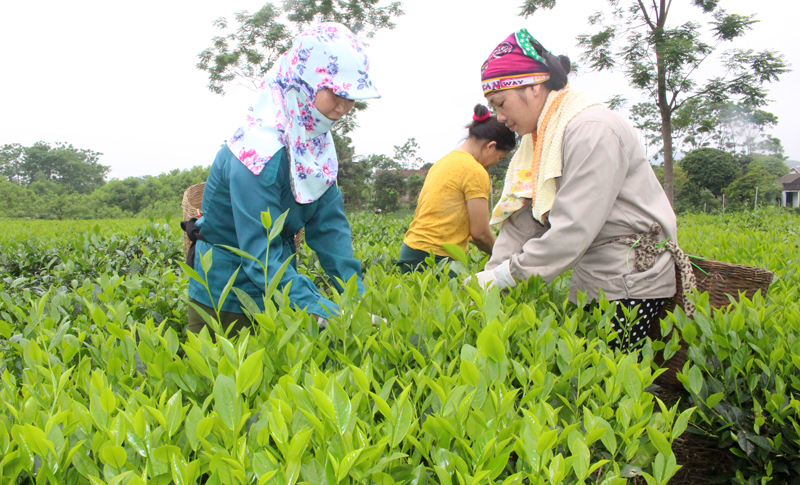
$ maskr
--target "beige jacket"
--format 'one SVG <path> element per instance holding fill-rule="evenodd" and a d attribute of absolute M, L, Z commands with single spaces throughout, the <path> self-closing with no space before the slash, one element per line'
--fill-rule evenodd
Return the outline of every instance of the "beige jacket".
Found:
<path fill-rule="evenodd" d="M 655 221 L 663 227 L 662 240 L 677 241 L 676 216 L 646 157 L 634 131 L 622 117 L 602 106 L 594 106 L 584 110 L 567 125 L 563 140 L 563 172 L 557 183 L 557 192 L 548 220 L 548 226 L 543 226 L 532 217 L 530 202 L 503 222 L 492 256 L 485 269 L 510 271 L 510 276 L 517 281 L 539 274 L 548 283 L 568 269 L 573 269 L 569 300 L 576 301 L 577 291 L 585 292 L 591 301 L 601 289 L 609 300 L 628 298 L 643 299 L 672 297 L 676 292 L 675 267 L 670 252 L 659 255 L 653 268 L 644 272 L 636 271 L 634 251 L 619 243 L 603 244 L 612 238 L 646 232 Z"/>

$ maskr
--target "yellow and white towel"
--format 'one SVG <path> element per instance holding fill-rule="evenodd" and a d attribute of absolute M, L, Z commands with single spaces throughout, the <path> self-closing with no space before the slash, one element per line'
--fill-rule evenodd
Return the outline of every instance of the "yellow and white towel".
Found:
<path fill-rule="evenodd" d="M 584 109 L 601 103 L 586 93 L 572 90 L 567 86 L 564 90 L 550 92 L 538 121 L 536 133 L 523 136 L 521 143 L 510 163 L 505 180 L 503 194 L 494 209 L 490 223 L 496 226 L 522 207 L 524 198 L 531 198 L 533 216 L 540 222 L 544 224 L 555 199 L 556 189 L 555 179 L 561 176 L 563 167 L 562 148 L 563 137 L 567 124 Z"/>

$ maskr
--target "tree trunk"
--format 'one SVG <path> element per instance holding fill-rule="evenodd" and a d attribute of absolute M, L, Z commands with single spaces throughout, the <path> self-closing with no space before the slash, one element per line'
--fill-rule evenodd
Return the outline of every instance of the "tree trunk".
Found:
<path fill-rule="evenodd" d="M 664 0 L 661 0 L 659 13 L 657 17 L 657 26 L 654 30 L 657 72 L 657 104 L 660 111 L 662 123 L 661 129 L 663 142 L 664 164 L 664 189 L 670 203 L 674 208 L 673 157 L 673 150 L 671 120 L 672 108 L 667 98 L 666 71 L 663 52 L 665 40 L 663 34 L 667 14 Z"/>
<path fill-rule="evenodd" d="M 674 206 L 673 149 L 671 127 L 671 113 L 668 107 L 665 109 L 662 108 L 662 131 L 663 143 L 664 165 L 664 189 L 671 205 Z"/>

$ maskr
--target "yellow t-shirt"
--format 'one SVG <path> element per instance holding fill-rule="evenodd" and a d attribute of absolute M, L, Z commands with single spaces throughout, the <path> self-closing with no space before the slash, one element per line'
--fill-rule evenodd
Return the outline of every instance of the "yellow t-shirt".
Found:
<path fill-rule="evenodd" d="M 411 248 L 428 252 L 432 250 L 434 254 L 442 256 L 450 255 L 442 248 L 442 244 L 456 244 L 467 252 L 470 235 L 470 225 L 466 201 L 475 198 L 484 198 L 488 200 L 490 191 L 490 179 L 486 169 L 469 154 L 465 152 L 454 150 L 435 163 L 427 174 L 423 187 L 420 193 L 414 218 L 405 236 L 404 243 Z"/>

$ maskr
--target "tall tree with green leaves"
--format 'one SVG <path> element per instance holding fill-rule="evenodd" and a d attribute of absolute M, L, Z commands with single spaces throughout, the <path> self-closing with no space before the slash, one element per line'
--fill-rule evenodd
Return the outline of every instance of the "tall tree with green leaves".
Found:
<path fill-rule="evenodd" d="M 424 164 L 424 160 L 417 155 L 419 148 L 420 148 L 414 137 L 407 140 L 403 145 L 394 145 L 394 160 L 401 166 L 406 169 L 416 170 Z"/>
<path fill-rule="evenodd" d="M 696 148 L 713 147 L 738 155 L 752 156 L 758 154 L 783 155 L 783 148 L 781 140 L 765 132 L 778 124 L 778 118 L 774 114 L 752 106 L 747 103 L 725 102 L 721 103 L 695 98 L 688 100 L 672 113 L 672 132 L 673 148 L 675 152 L 685 152 Z M 641 130 L 648 145 L 662 145 L 661 118 L 658 109 L 654 103 L 647 102 L 634 105 L 631 109 L 631 116 L 636 127 Z"/>
<path fill-rule="evenodd" d="M 671 202 L 673 198 L 673 114 L 691 99 L 709 100 L 718 103 L 732 101 L 745 104 L 755 109 L 767 104 L 767 91 L 764 85 L 778 80 L 781 74 L 789 71 L 783 56 L 774 50 L 761 51 L 734 49 L 724 52 L 721 57 L 723 74 L 704 80 L 698 79 L 698 68 L 725 43 L 742 36 L 757 22 L 753 16 L 730 14 L 719 7 L 719 0 L 686 0 L 710 16 L 708 24 L 712 33 L 713 43 L 704 42 L 701 23 L 691 22 L 675 25 L 668 22 L 673 0 L 607 0 L 612 12 L 597 12 L 589 17 L 589 23 L 598 29 L 596 33 L 577 36 L 578 44 L 585 49 L 581 59 L 590 69 L 599 71 L 619 69 L 624 72 L 631 86 L 645 94 L 655 105 L 659 114 L 664 163 L 664 187 Z M 525 0 L 520 15 L 527 17 L 542 9 L 552 9 L 557 0 Z"/>
<path fill-rule="evenodd" d="M 259 11 L 252 14 L 246 11 L 234 13 L 235 28 L 229 29 L 229 20 L 223 17 L 212 23 L 224 33 L 212 39 L 212 45 L 200 53 L 197 68 L 208 73 L 209 78 L 208 87 L 213 93 L 224 94 L 226 85 L 233 83 L 256 89 L 258 84 L 280 55 L 290 47 L 293 38 L 303 29 L 314 23 L 325 21 L 335 21 L 345 24 L 357 35 L 371 38 L 378 30 L 395 28 L 392 19 L 403 14 L 401 2 L 395 1 L 385 4 L 378 0 L 285 0 L 278 6 L 267 2 Z"/>
<path fill-rule="evenodd" d="M 24 186 L 29 186 L 36 181 L 55 183 L 68 192 L 88 193 L 104 184 L 111 167 L 98 163 L 101 153 L 88 149 L 77 149 L 70 144 L 58 142 L 52 145 L 42 141 L 26 147 L 19 144 L 8 144 L 0 148 L 0 175 L 4 175 L 9 180 Z"/>

